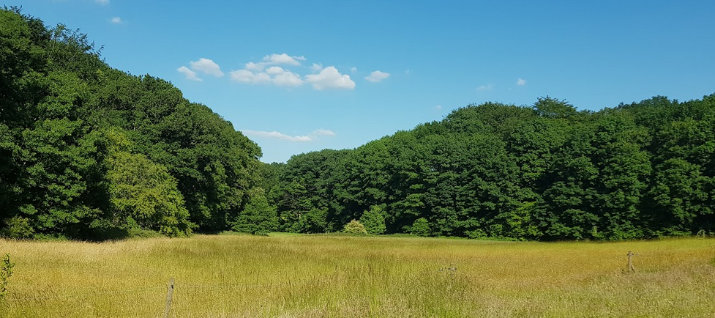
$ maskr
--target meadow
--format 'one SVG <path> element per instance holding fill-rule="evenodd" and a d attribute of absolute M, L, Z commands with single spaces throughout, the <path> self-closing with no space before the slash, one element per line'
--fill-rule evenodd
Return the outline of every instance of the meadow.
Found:
<path fill-rule="evenodd" d="M 8 294 L 0 304 L 0 317 L 161 317 L 165 308 L 168 280 L 175 279 L 170 316 L 175 317 L 493 317 L 520 316 L 573 317 L 623 316 L 656 317 L 711 317 L 715 311 L 715 239 L 698 238 L 616 242 L 516 242 L 382 236 L 364 237 L 333 235 L 274 235 L 268 236 L 228 235 L 198 235 L 188 238 L 148 238 L 97 243 L 70 241 L 22 241 L 0 240 L 0 254 L 9 253 L 16 266 L 8 284 Z M 628 250 L 637 254 L 632 258 L 636 272 L 626 271 Z"/>

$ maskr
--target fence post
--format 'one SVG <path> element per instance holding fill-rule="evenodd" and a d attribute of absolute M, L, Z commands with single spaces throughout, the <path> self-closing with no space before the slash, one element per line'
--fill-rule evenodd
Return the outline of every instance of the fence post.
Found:
<path fill-rule="evenodd" d="M 174 278 L 170 278 L 168 285 L 166 301 L 164 313 L 163 318 L 168 318 L 170 313 L 172 300 L 174 289 Z"/>
<path fill-rule="evenodd" d="M 635 254 L 631 251 L 628 251 L 627 255 L 628 259 L 628 266 L 627 270 L 631 272 L 635 272 L 635 269 L 632 262 L 632 258 Z"/>

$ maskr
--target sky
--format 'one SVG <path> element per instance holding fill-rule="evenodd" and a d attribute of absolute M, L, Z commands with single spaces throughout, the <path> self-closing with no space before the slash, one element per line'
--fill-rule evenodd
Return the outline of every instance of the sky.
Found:
<path fill-rule="evenodd" d="M 22 6 L 24 13 L 42 19 L 49 27 L 61 23 L 87 34 L 102 50 L 102 58 L 111 66 L 134 75 L 149 74 L 172 82 L 190 101 L 205 104 L 262 147 L 264 162 L 286 162 L 292 155 L 323 149 L 353 148 L 400 130 L 409 130 L 422 123 L 441 120 L 454 109 L 489 101 L 530 106 L 540 97 L 548 96 L 565 100 L 581 110 L 596 110 L 660 95 L 684 101 L 715 93 L 715 1 L 319 1 L 41 0 L 1 1 L 5 6 Z"/>

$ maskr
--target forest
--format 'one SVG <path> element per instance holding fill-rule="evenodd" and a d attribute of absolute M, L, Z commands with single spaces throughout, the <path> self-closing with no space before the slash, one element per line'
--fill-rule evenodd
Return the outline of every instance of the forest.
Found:
<path fill-rule="evenodd" d="M 566 101 L 546 96 L 527 106 L 487 103 L 459 108 L 440 121 L 425 123 L 349 150 L 326 150 L 296 155 L 286 163 L 260 163 L 261 149 L 210 108 L 187 100 L 170 82 L 148 75 L 136 76 L 110 67 L 86 35 L 62 25 L 47 28 L 41 20 L 20 13 L 16 8 L 0 11 L 0 236 L 11 238 L 59 238 L 98 240 L 159 234 L 170 236 L 234 231 L 258 234 L 274 231 L 309 233 L 340 232 L 352 219 L 360 222 L 370 234 L 408 233 L 413 235 L 536 240 L 614 240 L 715 233 L 715 94 L 684 102 L 658 97 L 595 111 L 579 110 Z"/>

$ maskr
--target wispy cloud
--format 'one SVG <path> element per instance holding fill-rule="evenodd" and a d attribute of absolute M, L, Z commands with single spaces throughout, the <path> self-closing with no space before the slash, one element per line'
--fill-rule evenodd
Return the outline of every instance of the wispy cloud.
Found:
<path fill-rule="evenodd" d="M 523 86 L 527 84 L 526 80 L 522 78 L 518 78 L 516 82 L 516 85 L 521 86 Z"/>
<path fill-rule="evenodd" d="M 210 59 L 205 58 L 201 58 L 196 61 L 191 61 L 189 64 L 191 69 L 198 72 L 217 77 L 221 77 L 225 75 L 221 70 L 219 65 Z"/>
<path fill-rule="evenodd" d="M 311 74 L 305 76 L 306 81 L 311 84 L 313 88 L 317 90 L 334 89 L 346 89 L 350 90 L 354 89 L 356 85 L 349 75 L 342 74 L 333 66 L 329 66 L 322 69 L 319 73 Z"/>
<path fill-rule="evenodd" d="M 301 136 L 300 135 L 294 136 L 289 135 L 276 131 L 269 131 L 247 130 L 242 130 L 243 133 L 248 136 L 267 138 L 272 139 L 276 139 L 293 142 L 309 142 L 315 140 L 319 136 L 335 136 L 335 133 L 333 131 L 324 129 L 319 129 L 314 131 L 310 134 Z"/>
<path fill-rule="evenodd" d="M 376 83 L 381 81 L 389 77 L 391 75 L 388 73 L 377 70 L 372 72 L 369 76 L 365 77 L 365 79 L 371 82 Z"/>
<path fill-rule="evenodd" d="M 116 24 L 122 24 L 123 22 L 123 20 L 119 17 L 112 17 L 110 20 L 111 23 Z"/>
<path fill-rule="evenodd" d="M 477 91 L 489 91 L 493 89 L 494 87 L 494 85 L 492 84 L 487 84 L 485 85 L 481 85 L 476 88 Z"/>
<path fill-rule="evenodd" d="M 95 3 L 102 5 L 107 5 L 111 2 L 108 0 L 95 0 Z"/>
<path fill-rule="evenodd" d="M 277 139 L 294 142 L 308 142 L 312 140 L 310 136 L 292 136 L 281 133 L 277 131 L 264 131 L 246 130 L 242 130 L 243 133 L 249 136 L 261 137 L 266 138 Z"/>
<path fill-rule="evenodd" d="M 356 85 L 349 75 L 341 73 L 335 66 L 329 66 L 325 67 L 320 63 L 313 63 L 309 66 L 302 66 L 302 62 L 308 60 L 303 56 L 293 56 L 286 53 L 276 54 L 274 53 L 263 57 L 260 61 L 253 61 L 245 63 L 243 68 L 230 71 L 230 79 L 236 82 L 246 84 L 257 84 L 281 86 L 286 87 L 297 87 L 307 83 L 315 90 L 342 89 L 350 90 L 354 89 Z M 389 74 L 377 71 L 376 77 L 386 78 Z M 192 67 L 194 71 L 199 70 Z M 309 72 L 309 74 L 301 73 L 303 72 Z"/>
<path fill-rule="evenodd" d="M 325 129 L 318 129 L 313 132 L 314 135 L 321 136 L 333 136 L 337 135 L 333 131 Z"/>
<path fill-rule="evenodd" d="M 265 68 L 269 66 L 276 65 L 280 65 L 299 66 L 301 61 L 306 61 L 306 58 L 302 56 L 291 56 L 285 53 L 277 54 L 276 53 L 264 56 L 260 62 L 250 62 L 246 63 L 244 69 L 252 71 L 261 71 Z"/>
<path fill-rule="evenodd" d="M 184 74 L 186 78 L 186 79 L 194 81 L 202 81 L 202 79 L 197 76 L 196 72 L 193 71 L 185 66 L 181 66 L 176 70 L 180 73 Z"/>

